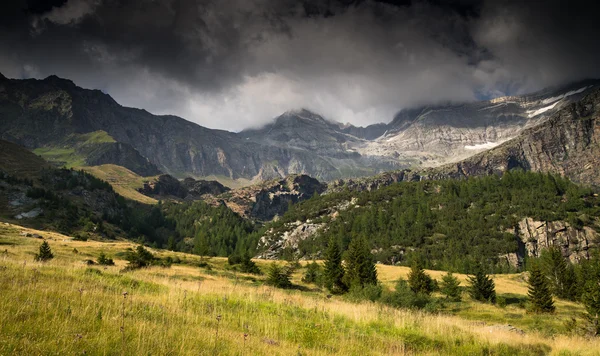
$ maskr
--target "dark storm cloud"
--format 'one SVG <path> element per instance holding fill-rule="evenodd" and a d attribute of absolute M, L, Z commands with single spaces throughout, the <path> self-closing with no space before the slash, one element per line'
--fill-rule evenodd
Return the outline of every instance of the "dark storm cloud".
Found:
<path fill-rule="evenodd" d="M 567 9 L 559 2 L 474 1 L 342 0 L 317 1 L 273 0 L 84 0 L 28 1 L 22 0 L 0 5 L 0 71 L 11 77 L 42 77 L 53 74 L 70 78 L 80 85 L 105 90 L 123 104 L 142 107 L 154 112 L 177 114 L 206 126 L 235 129 L 262 124 L 285 110 L 306 107 L 336 120 L 364 124 L 390 120 L 397 110 L 417 105 L 447 101 L 458 101 L 520 93 L 587 77 L 599 77 L 598 28 L 594 9 L 572 2 Z"/>

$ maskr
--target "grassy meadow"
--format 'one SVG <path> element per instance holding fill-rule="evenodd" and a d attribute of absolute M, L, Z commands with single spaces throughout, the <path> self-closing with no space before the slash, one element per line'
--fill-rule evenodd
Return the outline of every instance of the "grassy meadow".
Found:
<path fill-rule="evenodd" d="M 199 256 L 152 249 L 157 256 L 179 258 L 183 262 L 168 268 L 154 267 L 122 272 L 127 262 L 119 257 L 135 244 L 124 241 L 75 241 L 64 235 L 28 229 L 0 222 L 0 355 L 264 355 L 394 355 L 398 354 L 511 355 L 600 355 L 600 339 L 588 339 L 577 335 L 575 324 L 581 323 L 582 307 L 576 304 L 558 301 L 556 314 L 548 316 L 527 315 L 522 305 L 527 290 L 522 275 L 496 275 L 495 279 L 498 295 L 507 299 L 504 308 L 470 301 L 464 292 L 463 302 L 447 304 L 442 312 L 434 313 L 397 309 L 370 302 L 353 303 L 337 295 L 329 298 L 326 292 L 313 285 L 301 283 L 302 268 L 292 277 L 297 289 L 282 290 L 262 285 L 265 277 L 238 273 L 231 269 L 224 258 L 210 258 L 210 268 L 198 268 Z M 408 268 L 379 265 L 379 277 L 386 288 L 392 288 L 396 280 L 407 275 Z M 26 237 L 26 233 L 42 235 L 49 243 L 56 258 L 46 262 L 33 262 L 42 239 Z M 87 265 L 86 260 L 96 260 L 101 251 L 115 260 L 116 266 Z M 510 331 L 506 323 L 522 329 L 524 333 Z M 439 281 L 443 272 L 427 271 Z M 263 271 L 269 262 L 257 261 Z M 456 275 L 464 283 L 466 276 Z"/>
<path fill-rule="evenodd" d="M 109 164 L 97 166 L 84 166 L 79 168 L 90 174 L 111 184 L 116 193 L 128 199 L 146 204 L 157 204 L 157 200 L 142 194 L 137 190 L 144 187 L 144 182 L 154 180 L 158 177 L 142 177 L 126 168 L 117 165 Z"/>

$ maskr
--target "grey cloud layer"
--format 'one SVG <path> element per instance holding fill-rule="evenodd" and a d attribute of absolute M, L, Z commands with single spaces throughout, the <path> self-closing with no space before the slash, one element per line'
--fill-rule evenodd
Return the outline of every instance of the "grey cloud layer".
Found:
<path fill-rule="evenodd" d="M 55 7 L 37 7 L 26 1 L 3 5 L 0 28 L 0 71 L 11 77 L 42 77 L 53 74 L 70 78 L 81 86 L 103 89 L 124 105 L 142 107 L 152 112 L 176 114 L 205 126 L 237 130 L 263 124 L 284 111 L 304 107 L 336 120 L 362 125 L 390 120 L 398 109 L 437 102 L 474 100 L 478 98 L 520 93 L 600 74 L 597 64 L 600 58 L 594 10 L 572 1 L 567 9 L 558 2 L 464 1 L 458 6 L 447 1 L 385 1 L 344 1 L 240 0 L 220 1 L 172 0 L 58 0 Z"/>

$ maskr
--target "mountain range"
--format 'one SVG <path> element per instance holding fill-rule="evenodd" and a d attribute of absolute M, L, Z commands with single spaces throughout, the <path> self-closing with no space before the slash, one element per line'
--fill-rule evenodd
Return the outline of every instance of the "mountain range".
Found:
<path fill-rule="evenodd" d="M 175 116 L 151 114 L 145 110 L 123 107 L 108 95 L 98 90 L 82 89 L 69 80 L 51 76 L 42 80 L 30 79 L 22 80 L 8 79 L 0 74 L 0 138 L 23 145 L 48 160 L 68 167 L 91 166 L 110 163 L 125 167 L 142 176 L 152 176 L 162 172 L 178 177 L 215 177 L 222 181 L 256 182 L 296 174 L 306 174 L 327 181 L 343 178 L 370 176 L 378 173 L 409 168 L 418 169 L 458 162 L 509 142 L 528 130 L 548 121 L 551 116 L 587 95 L 600 86 L 600 81 L 590 80 L 522 96 L 505 97 L 486 101 L 421 107 L 400 111 L 390 123 L 360 127 L 336 122 L 304 109 L 286 112 L 262 128 L 248 129 L 237 133 L 206 128 Z"/>

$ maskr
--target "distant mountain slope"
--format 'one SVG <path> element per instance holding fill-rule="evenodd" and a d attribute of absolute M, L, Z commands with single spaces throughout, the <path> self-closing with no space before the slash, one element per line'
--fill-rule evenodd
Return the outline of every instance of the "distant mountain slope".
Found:
<path fill-rule="evenodd" d="M 459 161 L 516 137 L 524 130 L 544 122 L 553 113 L 599 86 L 597 81 L 586 81 L 562 88 L 544 91 L 530 95 L 496 99 L 490 101 L 402 110 L 391 123 L 359 127 L 327 120 L 319 115 L 305 110 L 286 112 L 264 127 L 235 133 L 205 128 L 175 116 L 156 116 L 143 110 L 123 107 L 101 91 L 82 89 L 70 81 L 53 76 L 40 80 L 11 80 L 0 76 L 0 138 L 23 145 L 51 161 L 71 167 L 110 164 L 120 165 L 142 176 L 152 176 L 162 172 L 178 177 L 222 177 L 227 180 L 260 181 L 284 177 L 291 174 L 307 174 L 322 180 L 369 176 L 386 171 L 433 166 Z"/>
<path fill-rule="evenodd" d="M 514 168 L 520 168 L 527 171 L 558 173 L 578 183 L 600 186 L 600 88 L 596 88 L 579 101 L 565 106 L 553 114 L 544 122 L 538 125 L 524 130 L 516 137 L 496 147 L 477 154 L 461 161 L 434 168 L 392 171 L 370 177 L 359 179 L 342 180 L 331 183 L 328 188 L 330 192 L 348 188 L 358 190 L 372 190 L 397 182 L 452 178 L 460 178 L 498 174 Z"/>
<path fill-rule="evenodd" d="M 566 106 L 541 125 L 526 130 L 519 136 L 494 149 L 484 152 L 448 168 L 454 171 L 454 174 L 467 176 L 498 172 L 517 167 L 537 172 L 547 172 L 558 173 L 568 177 L 576 182 L 596 185 L 600 186 L 600 90 L 599 88 L 578 102 Z"/>
<path fill-rule="evenodd" d="M 497 146 L 517 136 L 524 130 L 542 123 L 560 109 L 578 100 L 600 86 L 600 82 L 596 80 L 589 80 L 558 88 L 545 90 L 527 95 L 499 98 L 487 101 L 439 106 L 431 106 L 401 111 L 387 127 L 386 133 L 366 146 L 357 150 L 362 154 L 392 156 L 411 158 L 419 161 L 425 166 L 438 166 L 445 163 L 459 161 L 475 154 Z"/>
<path fill-rule="evenodd" d="M 46 148 L 51 151 L 57 149 L 73 149 L 73 145 L 65 145 L 65 138 L 102 131 L 124 147 L 131 147 L 162 171 L 177 176 L 207 176 L 211 175 L 262 180 L 280 177 L 295 173 L 305 173 L 328 179 L 357 175 L 370 175 L 381 169 L 365 166 L 360 155 L 322 152 L 315 152 L 298 147 L 283 147 L 245 139 L 234 133 L 208 129 L 174 116 L 155 116 L 143 110 L 122 107 L 109 96 L 97 90 L 88 90 L 80 88 L 70 81 L 51 76 L 43 80 L 11 80 L 0 77 L 0 137 L 23 145 L 31 149 Z M 103 155 L 96 161 L 87 164 L 119 164 L 144 175 L 154 175 L 154 171 L 141 172 L 134 164 L 124 164 L 118 152 Z M 384 166 L 388 169 L 395 166 Z"/>

